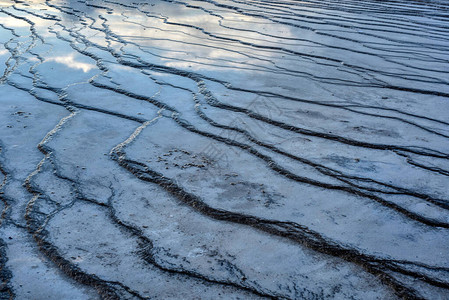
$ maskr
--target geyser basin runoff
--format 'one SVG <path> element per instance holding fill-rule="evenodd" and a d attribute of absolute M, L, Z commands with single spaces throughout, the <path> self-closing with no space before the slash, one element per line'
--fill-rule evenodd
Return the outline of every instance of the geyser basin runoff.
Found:
<path fill-rule="evenodd" d="M 449 299 L 449 3 L 445 1 L 386 1 L 196 0 L 0 1 L 0 299 L 250 299 L 263 298 L 300 299 Z"/>

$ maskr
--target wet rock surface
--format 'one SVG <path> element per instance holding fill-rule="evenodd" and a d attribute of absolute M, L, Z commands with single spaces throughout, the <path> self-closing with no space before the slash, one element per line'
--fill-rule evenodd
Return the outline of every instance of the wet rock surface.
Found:
<path fill-rule="evenodd" d="M 449 55 L 449 5 L 444 1 L 240 1 L 236 0 L 154 1 L 78 0 L 0 1 L 0 299 L 403 299 L 447 299 L 449 295 L 449 87 L 447 78 Z"/>

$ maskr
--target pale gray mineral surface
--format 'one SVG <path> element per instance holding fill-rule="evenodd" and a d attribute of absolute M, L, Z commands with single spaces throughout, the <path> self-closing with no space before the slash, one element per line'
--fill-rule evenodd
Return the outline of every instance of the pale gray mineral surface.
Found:
<path fill-rule="evenodd" d="M 442 0 L 340 0 L 147 0 L 52 0 L 0 1 L 0 299 L 261 299 L 449 299 L 449 2 Z"/>

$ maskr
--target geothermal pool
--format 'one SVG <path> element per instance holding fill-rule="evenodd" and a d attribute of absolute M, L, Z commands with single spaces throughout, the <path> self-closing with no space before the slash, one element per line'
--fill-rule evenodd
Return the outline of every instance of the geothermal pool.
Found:
<path fill-rule="evenodd" d="M 430 299 L 449 299 L 449 3 L 445 1 L 304 0 L 191 0 L 82 0 L 0 1 L 0 289 L 0 299 Z"/>

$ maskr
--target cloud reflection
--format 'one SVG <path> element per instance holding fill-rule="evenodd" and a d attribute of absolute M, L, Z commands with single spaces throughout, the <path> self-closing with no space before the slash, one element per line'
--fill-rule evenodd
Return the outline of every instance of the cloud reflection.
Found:
<path fill-rule="evenodd" d="M 74 69 L 78 70 L 82 70 L 85 74 L 86 73 L 95 68 L 96 68 L 96 66 L 92 64 L 85 63 L 76 61 L 75 59 L 75 55 L 73 54 L 69 54 L 71 55 L 63 56 L 58 56 L 47 59 L 47 61 L 53 61 L 57 63 L 63 64 L 68 67 Z"/>

